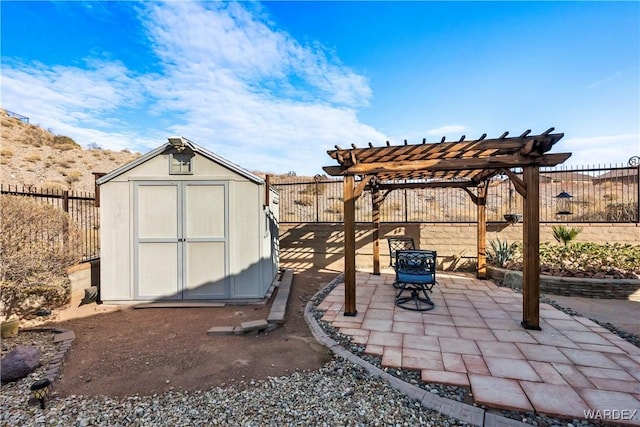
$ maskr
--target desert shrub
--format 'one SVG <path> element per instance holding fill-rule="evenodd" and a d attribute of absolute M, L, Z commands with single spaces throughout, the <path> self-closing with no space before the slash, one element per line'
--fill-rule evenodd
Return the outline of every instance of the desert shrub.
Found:
<path fill-rule="evenodd" d="M 321 195 L 325 194 L 326 190 L 326 185 L 324 184 L 309 183 L 304 186 L 302 190 L 300 190 L 300 194 L 315 195 Z"/>
<path fill-rule="evenodd" d="M 71 170 L 66 173 L 66 182 L 70 185 L 71 185 L 76 182 L 80 181 L 83 175 L 81 171 L 77 170 Z"/>
<path fill-rule="evenodd" d="M 504 267 L 515 258 L 516 252 L 518 248 L 518 243 L 513 243 L 509 244 L 507 240 L 501 241 L 499 239 L 489 241 L 490 246 L 487 250 L 487 261 L 491 264 L 500 267 Z"/>
<path fill-rule="evenodd" d="M 607 203 L 603 210 L 592 211 L 578 217 L 578 221 L 589 222 L 601 221 L 604 222 L 633 222 L 637 221 L 637 208 L 635 202 L 629 203 Z"/>
<path fill-rule="evenodd" d="M 341 214 L 343 213 L 344 205 L 343 203 L 335 201 L 333 201 L 330 205 L 325 211 L 328 213 L 333 214 Z"/>
<path fill-rule="evenodd" d="M 13 150 L 9 149 L 1 149 L 0 152 L 0 156 L 5 157 L 12 157 L 14 154 Z"/>
<path fill-rule="evenodd" d="M 607 204 L 605 212 L 605 221 L 614 222 L 633 221 L 637 221 L 636 214 L 637 210 L 635 204 L 631 203 L 611 203 Z"/>
<path fill-rule="evenodd" d="M 8 196 L 0 198 L 0 222 L 2 229 L 0 236 L 0 285 L 4 316 L 8 317 L 12 314 L 18 314 L 23 317 L 27 317 L 39 306 L 54 308 L 66 302 L 68 297 L 69 281 L 66 268 L 80 261 L 81 253 L 80 230 L 67 213 L 50 205 L 25 197 Z"/>
<path fill-rule="evenodd" d="M 45 131 L 37 126 L 27 125 L 23 130 L 22 137 L 20 142 L 26 145 L 39 147 L 45 145 L 51 145 L 54 137 L 50 133 Z"/>
<path fill-rule="evenodd" d="M 552 227 L 553 236 L 556 241 L 563 244 L 564 246 L 568 246 L 570 242 L 574 240 L 583 230 L 580 228 L 570 228 L 560 225 Z"/>
<path fill-rule="evenodd" d="M 540 259 L 541 269 L 558 275 L 573 276 L 597 276 L 612 275 L 631 278 L 640 273 L 640 246 L 618 244 L 610 244 L 582 243 L 578 242 L 567 247 L 547 244 L 540 245 Z"/>
<path fill-rule="evenodd" d="M 640 273 L 640 246 L 616 243 L 612 244 L 600 244 L 589 242 L 578 242 L 565 246 L 545 242 L 540 245 L 539 253 L 540 259 L 540 269 L 542 274 L 570 277 L 591 277 L 602 278 L 608 276 L 619 278 L 627 278 L 636 279 Z M 517 270 L 522 269 L 523 254 L 519 243 L 515 249 L 510 260 L 505 263 L 504 267 Z M 490 250 L 487 250 L 487 259 L 490 264 L 500 266 L 489 257 Z"/>
<path fill-rule="evenodd" d="M 46 181 L 42 186 L 41 188 L 46 192 L 51 193 L 60 193 L 67 190 L 67 186 L 63 183 L 59 181 Z"/>
<path fill-rule="evenodd" d="M 65 158 L 59 158 L 54 161 L 54 162 L 63 168 L 68 168 L 71 166 L 71 162 L 69 162 L 69 159 Z"/>
<path fill-rule="evenodd" d="M 311 195 L 307 194 L 302 194 L 298 199 L 294 200 L 294 204 L 301 206 L 311 206 L 314 204 L 315 200 Z"/>
<path fill-rule="evenodd" d="M 81 149 L 81 146 L 77 143 L 71 138 L 67 136 L 57 135 L 53 137 L 52 147 L 56 148 L 60 150 L 66 151 L 74 149 Z"/>
<path fill-rule="evenodd" d="M 40 161 L 42 158 L 41 154 L 39 153 L 35 152 L 27 155 L 26 155 L 24 159 L 28 162 L 32 163 Z"/>

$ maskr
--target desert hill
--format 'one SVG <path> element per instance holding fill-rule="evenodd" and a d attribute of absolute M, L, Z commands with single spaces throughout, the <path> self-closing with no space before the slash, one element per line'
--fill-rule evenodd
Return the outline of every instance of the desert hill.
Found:
<path fill-rule="evenodd" d="M 115 151 L 99 148 L 85 148 L 69 137 L 55 134 L 36 125 L 30 124 L 8 114 L 4 109 L 0 108 L 1 137 L 0 142 L 0 182 L 4 185 L 32 187 L 48 190 L 68 190 L 86 192 L 94 192 L 94 179 L 93 172 L 108 172 L 139 157 L 141 153 L 133 153 L 127 150 Z M 273 176 L 277 180 L 309 182 L 314 178 L 285 174 Z M 259 171 L 251 171 L 264 179 L 267 173 Z"/>
<path fill-rule="evenodd" d="M 68 136 L 56 135 L 36 125 L 27 123 L 15 117 L 10 117 L 5 110 L 0 109 L 1 134 L 0 151 L 0 182 L 4 185 L 32 186 L 39 189 L 58 190 L 68 190 L 88 192 L 94 192 L 94 177 L 91 172 L 108 172 L 138 157 L 140 153 L 134 153 L 124 150 L 119 152 L 99 148 L 85 149 Z"/>

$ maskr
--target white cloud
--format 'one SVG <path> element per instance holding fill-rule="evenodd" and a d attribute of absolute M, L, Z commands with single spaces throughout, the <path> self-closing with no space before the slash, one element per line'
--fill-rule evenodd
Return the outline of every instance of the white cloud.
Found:
<path fill-rule="evenodd" d="M 143 3 L 139 16 L 147 30 L 148 41 L 161 63 L 152 73 L 137 75 L 117 60 L 110 62 L 88 58 L 84 67 L 4 61 L 2 83 L 3 106 L 34 118 L 34 122 L 75 139 L 85 145 L 93 142 L 110 149 L 130 148 L 145 151 L 163 143 L 169 134 L 180 134 L 249 169 L 279 173 L 294 170 L 299 174 L 321 173 L 321 166 L 333 163 L 325 152 L 336 144 L 385 139 L 382 134 L 357 120 L 356 108 L 367 105 L 371 94 L 366 78 L 330 59 L 320 45 L 303 46 L 287 34 L 270 27 L 259 5 L 249 3 L 195 2 Z"/>
<path fill-rule="evenodd" d="M 593 165 L 626 164 L 630 157 L 640 155 L 640 134 L 624 134 L 587 137 L 563 138 L 554 148 L 554 152 L 571 152 L 572 155 L 566 163 L 568 165 Z"/>
<path fill-rule="evenodd" d="M 588 83 L 586 87 L 588 89 L 592 89 L 606 84 L 619 78 L 623 75 L 622 71 L 616 71 L 616 72 L 602 79 Z"/>
<path fill-rule="evenodd" d="M 176 2 L 160 6 L 152 4 L 144 15 L 150 37 L 165 66 L 165 78 L 148 86 L 164 106 L 182 112 L 181 121 L 172 127 L 172 132 L 181 134 L 248 168 L 279 172 L 297 169 L 298 173 L 311 174 L 319 172 L 321 166 L 331 161 L 325 152 L 335 144 L 344 144 L 355 140 L 382 139 L 381 134 L 357 120 L 354 108 L 367 103 L 371 93 L 364 78 L 353 73 L 349 69 L 329 62 L 321 49 L 302 46 L 286 34 L 270 28 L 239 4 L 207 3 L 207 9 L 191 3 Z"/>

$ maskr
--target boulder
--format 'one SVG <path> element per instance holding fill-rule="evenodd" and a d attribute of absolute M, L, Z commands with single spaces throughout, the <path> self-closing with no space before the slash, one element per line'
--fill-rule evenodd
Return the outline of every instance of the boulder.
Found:
<path fill-rule="evenodd" d="M 509 271 L 505 273 L 503 285 L 510 288 L 515 289 L 521 290 L 523 286 L 523 279 L 522 272 L 518 271 Z"/>
<path fill-rule="evenodd" d="M 17 346 L 3 358 L 0 364 L 0 378 L 2 382 L 7 382 L 16 381 L 27 376 L 37 368 L 40 364 L 40 352 L 37 347 Z"/>

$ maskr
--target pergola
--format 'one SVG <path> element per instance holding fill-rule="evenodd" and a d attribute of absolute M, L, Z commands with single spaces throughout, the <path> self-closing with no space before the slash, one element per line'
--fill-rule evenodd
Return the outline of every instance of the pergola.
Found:
<path fill-rule="evenodd" d="M 389 192 L 397 189 L 447 187 L 461 188 L 468 193 L 477 208 L 477 278 L 486 278 L 486 199 L 489 179 L 502 173 L 508 177 L 524 200 L 523 223 L 523 314 L 522 327 L 529 329 L 539 329 L 539 167 L 560 165 L 570 157 L 572 153 L 547 153 L 565 134 L 553 133 L 554 127 L 538 135 L 530 135 L 530 129 L 516 137 L 508 137 L 508 131 L 495 139 L 486 139 L 486 134 L 475 140 L 466 140 L 464 135 L 457 141 L 446 141 L 445 137 L 438 143 L 408 144 L 393 146 L 387 141 L 386 146 L 374 147 L 370 142 L 367 148 L 358 148 L 353 144 L 345 149 L 338 147 L 328 151 L 329 156 L 338 161 L 338 166 L 327 166 L 323 168 L 329 175 L 343 177 L 344 195 L 344 242 L 345 316 L 356 316 L 355 219 L 355 201 L 367 190 L 371 192 L 373 233 L 373 274 L 380 274 L 380 246 L 379 242 L 380 206 Z M 522 178 L 512 171 L 513 167 L 522 169 Z"/>

